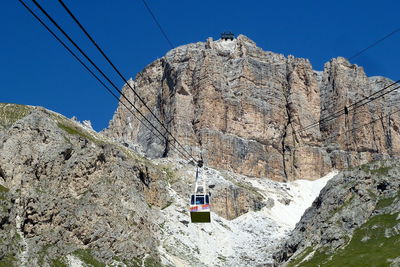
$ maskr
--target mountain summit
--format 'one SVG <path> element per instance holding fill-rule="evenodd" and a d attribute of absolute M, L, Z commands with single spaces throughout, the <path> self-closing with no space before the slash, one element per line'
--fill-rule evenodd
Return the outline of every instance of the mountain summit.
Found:
<path fill-rule="evenodd" d="M 323 71 L 315 71 L 308 60 L 264 51 L 243 34 L 232 40 L 211 40 L 177 47 L 149 65 L 128 83 L 133 87 L 179 142 L 209 166 L 249 176 L 264 177 L 280 181 L 320 177 L 335 169 L 342 169 L 400 153 L 398 114 L 391 114 L 394 103 L 399 100 L 399 94 L 392 93 L 353 110 L 351 105 L 392 83 L 389 79 L 381 77 L 367 77 L 362 67 L 349 63 L 345 58 L 335 58 L 326 63 Z M 139 144 L 145 154 L 151 157 L 173 156 L 177 154 L 166 142 L 161 141 L 120 104 L 106 132 L 110 136 L 128 144 Z M 136 98 L 129 87 L 125 84 L 123 91 L 153 123 L 158 124 Z M 348 114 L 317 124 L 319 120 L 343 110 L 350 106 Z M 316 127 L 303 129 L 312 124 Z"/>
<path fill-rule="evenodd" d="M 242 35 L 234 39 L 201 42 L 178 47 L 145 68 L 130 84 L 180 143 L 197 158 L 204 158 L 205 166 L 198 171 L 192 162 L 182 159 L 173 148 L 140 123 L 124 106 L 120 105 L 104 134 L 93 131 L 88 122 L 81 123 L 40 107 L 0 103 L 0 266 L 299 266 L 399 266 L 400 206 L 400 165 L 396 159 L 372 161 L 397 156 L 400 148 L 397 102 L 400 98 L 396 91 L 376 99 L 366 97 L 391 84 L 391 80 L 380 77 L 367 77 L 362 68 L 351 64 L 345 58 L 336 58 L 325 64 L 323 72 L 314 71 L 309 61 L 264 51 L 248 38 Z M 211 223 L 190 223 L 189 198 L 195 187 L 197 173 L 205 180 L 211 203 Z M 126 84 L 123 89 L 126 95 L 155 126 L 156 122 Z M 321 120 L 316 127 L 306 127 Z M 335 117 L 337 110 L 343 115 Z"/>

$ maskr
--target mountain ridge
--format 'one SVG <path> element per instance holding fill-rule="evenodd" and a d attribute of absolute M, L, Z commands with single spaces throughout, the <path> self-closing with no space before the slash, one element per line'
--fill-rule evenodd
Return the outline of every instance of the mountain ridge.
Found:
<path fill-rule="evenodd" d="M 309 60 L 264 51 L 243 34 L 232 40 L 211 40 L 181 46 L 170 51 L 163 57 L 151 63 L 129 83 L 147 103 L 150 108 L 185 148 L 198 158 L 202 158 L 210 166 L 256 177 L 266 177 L 280 181 L 321 177 L 335 169 L 342 169 L 399 154 L 400 148 L 397 144 L 400 136 L 396 121 L 398 113 L 388 117 L 400 95 L 396 92 L 351 111 L 348 116 L 342 116 L 306 131 L 299 130 L 324 118 L 392 83 L 390 79 L 379 77 L 368 78 L 361 67 L 350 63 L 344 58 L 338 57 L 326 63 L 322 72 L 313 70 Z M 145 154 L 153 158 L 177 155 L 170 146 L 158 140 L 146 129 L 120 104 L 105 134 L 123 142 L 139 145 Z M 155 120 L 132 93 L 126 84 L 122 90 L 153 123 L 158 125 Z M 359 126 L 380 118 L 382 122 L 359 128 Z M 385 101 L 389 102 L 389 107 L 385 107 Z"/>

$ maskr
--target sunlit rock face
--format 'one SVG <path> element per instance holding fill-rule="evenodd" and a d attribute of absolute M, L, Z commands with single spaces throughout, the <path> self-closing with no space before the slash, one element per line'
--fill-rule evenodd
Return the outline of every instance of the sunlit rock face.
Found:
<path fill-rule="evenodd" d="M 94 257 L 93 260 L 109 263 L 116 259 L 129 262 L 146 257 L 158 262 L 158 247 L 159 224 L 163 219 L 158 211 L 173 200 L 167 191 L 163 172 L 154 165 L 118 144 L 111 142 L 99 134 L 74 121 L 42 108 L 0 103 L 0 183 L 0 204 L 2 208 L 0 214 L 0 235 L 2 239 L 0 246 L 0 266 L 49 266 L 54 261 L 63 262 L 62 266 L 82 266 L 73 264 L 67 265 L 67 258 L 82 258 Z"/>
<path fill-rule="evenodd" d="M 398 114 L 386 115 L 394 111 L 397 94 L 390 94 L 353 111 L 350 105 L 391 83 L 388 79 L 377 77 L 368 78 L 361 67 L 352 64 L 343 58 L 335 58 L 325 64 L 323 71 L 315 71 L 308 60 L 264 51 L 247 37 L 240 35 L 235 39 L 200 42 L 177 47 L 149 65 L 123 88 L 123 93 L 146 115 L 147 119 L 158 126 L 161 133 L 165 133 L 165 129 L 161 126 L 133 93 L 133 87 L 168 130 L 194 157 L 203 157 L 207 166 L 231 171 L 249 176 L 266 177 L 280 181 L 321 177 L 333 169 L 347 167 L 391 155 L 396 155 L 400 152 Z M 124 106 L 120 105 L 106 131 L 108 135 L 128 144 L 139 144 L 145 153 L 151 157 L 174 156 L 183 157 L 173 147 L 157 137 L 155 129 L 151 131 L 137 120 Z M 299 130 L 343 108 L 349 106 L 349 114 L 305 130 Z M 361 127 L 373 120 L 377 122 Z M 173 144 L 182 150 L 174 139 Z"/>

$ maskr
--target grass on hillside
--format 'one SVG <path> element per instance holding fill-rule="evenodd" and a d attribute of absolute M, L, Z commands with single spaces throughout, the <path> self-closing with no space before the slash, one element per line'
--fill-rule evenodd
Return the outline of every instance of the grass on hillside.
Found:
<path fill-rule="evenodd" d="M 8 127 L 18 120 L 26 116 L 30 112 L 31 108 L 27 106 L 23 105 L 15 104 L 0 103 L 0 129 L 3 129 Z"/>
<path fill-rule="evenodd" d="M 59 128 L 72 135 L 77 135 L 81 137 L 96 143 L 101 142 L 101 141 L 94 138 L 88 134 L 79 129 L 78 128 L 71 125 L 69 125 L 65 123 L 58 122 L 57 125 Z"/>
<path fill-rule="evenodd" d="M 87 250 L 81 249 L 79 249 L 75 251 L 74 250 L 73 254 L 86 264 L 89 266 L 98 267 L 104 267 L 107 266 L 103 263 L 94 258 L 91 253 L 90 250 L 86 249 Z"/>
<path fill-rule="evenodd" d="M 352 238 L 347 246 L 338 250 L 333 254 L 327 254 L 325 248 L 320 248 L 315 251 L 313 248 L 308 247 L 287 265 L 290 266 L 297 266 L 310 267 L 319 266 L 327 267 L 346 266 L 350 267 L 367 266 L 389 266 L 390 262 L 387 260 L 394 259 L 400 256 L 400 237 L 398 232 L 393 227 L 400 225 L 400 212 L 393 214 L 382 214 L 371 217 L 365 224 L 355 230 Z M 395 201 L 396 197 L 379 200 L 375 210 L 379 210 L 389 206 Z"/>

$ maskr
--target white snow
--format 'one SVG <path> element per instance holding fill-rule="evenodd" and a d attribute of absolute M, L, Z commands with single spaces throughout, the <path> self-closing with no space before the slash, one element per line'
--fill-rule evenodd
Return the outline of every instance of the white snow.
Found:
<path fill-rule="evenodd" d="M 286 225 L 291 231 L 295 226 L 295 225 L 301 218 L 307 208 L 311 206 L 312 203 L 318 195 L 321 190 L 331 178 L 332 178 L 339 172 L 334 171 L 319 179 L 314 181 L 304 180 L 299 180 L 292 182 L 286 184 L 288 188 L 288 192 L 292 197 L 290 203 L 287 205 L 279 201 L 275 201 L 275 205 L 268 213 L 270 218 L 272 219 L 280 225 Z M 274 200 L 278 200 L 276 197 Z"/>
<path fill-rule="evenodd" d="M 245 266 L 266 265 L 272 262 L 272 252 L 276 246 L 294 227 L 304 212 L 311 204 L 325 185 L 337 172 L 333 172 L 320 179 L 313 181 L 302 180 L 286 183 L 280 183 L 264 178 L 251 178 L 233 174 L 222 173 L 209 168 L 204 172 L 209 184 L 216 184 L 233 185 L 232 180 L 252 186 L 267 200 L 275 202 L 272 207 L 268 205 L 259 211 L 252 211 L 232 220 L 227 220 L 212 212 L 212 224 L 192 224 L 188 213 L 187 200 L 188 196 L 181 196 L 170 187 L 170 194 L 177 200 L 174 204 L 161 211 L 164 215 L 165 221 L 160 226 L 162 230 L 162 239 L 159 250 L 163 256 L 164 263 L 176 266 Z M 181 176 L 194 177 L 195 172 L 193 168 L 179 172 Z"/>

